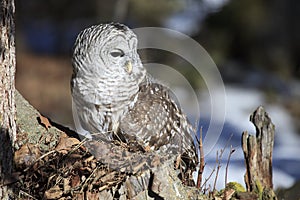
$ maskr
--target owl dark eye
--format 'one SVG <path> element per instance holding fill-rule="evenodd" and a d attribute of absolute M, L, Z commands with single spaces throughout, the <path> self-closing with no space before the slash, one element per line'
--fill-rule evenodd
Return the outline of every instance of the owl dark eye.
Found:
<path fill-rule="evenodd" d="M 120 49 L 115 49 L 111 51 L 110 54 L 112 57 L 122 57 L 126 54 Z"/>

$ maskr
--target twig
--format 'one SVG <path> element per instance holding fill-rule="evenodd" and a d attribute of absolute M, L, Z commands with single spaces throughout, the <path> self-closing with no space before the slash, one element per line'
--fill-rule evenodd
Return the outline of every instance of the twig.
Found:
<path fill-rule="evenodd" d="M 214 192 L 216 188 L 216 184 L 218 177 L 219 171 L 221 166 L 220 161 L 220 159 L 223 153 L 221 149 L 220 158 L 219 155 L 219 151 L 217 151 L 216 161 L 217 165 L 216 175 L 215 178 L 213 188 L 212 192 L 213 191 Z"/>
<path fill-rule="evenodd" d="M 214 182 L 213 191 L 215 191 L 216 187 L 216 185 L 218 177 L 219 171 L 221 167 L 221 163 L 220 161 L 222 157 L 224 152 L 225 152 L 225 150 L 229 144 L 229 141 L 230 143 L 232 136 L 233 138 L 233 134 L 231 134 L 231 135 L 227 141 L 224 147 L 222 147 L 224 148 L 220 150 L 220 156 L 218 151 L 217 150 L 217 155 L 216 159 L 217 167 L 216 174 Z"/>
<path fill-rule="evenodd" d="M 216 165 L 215 165 L 212 171 L 208 177 L 208 179 L 207 177 L 201 187 L 202 189 L 206 184 L 207 182 L 211 177 L 215 171 Z M 204 191 L 204 193 L 205 193 L 205 192 Z"/>
<path fill-rule="evenodd" d="M 29 168 L 30 170 L 32 166 L 39 161 L 47 156 L 51 154 L 57 153 L 57 151 L 55 150 L 51 150 L 53 151 L 50 151 L 41 156 L 37 159 L 29 166 L 25 169 L 23 171 L 25 172 L 29 170 Z"/>
<path fill-rule="evenodd" d="M 230 152 L 228 157 L 226 166 L 225 181 L 225 188 L 227 184 L 228 169 L 229 164 L 231 156 L 235 151 L 234 147 L 233 149 L 232 147 L 232 145 L 230 148 Z"/>
<path fill-rule="evenodd" d="M 197 183 L 197 188 L 201 190 L 202 177 L 204 169 L 205 164 L 204 161 L 204 153 L 203 149 L 202 136 L 202 126 L 200 129 L 199 149 L 200 151 L 200 164 L 198 172 Z"/>
<path fill-rule="evenodd" d="M 223 153 L 229 144 L 229 143 L 231 140 L 233 136 L 233 132 L 228 139 L 225 145 L 221 151 L 221 153 L 220 158 L 221 158 Z"/>
<path fill-rule="evenodd" d="M 88 185 L 88 181 L 92 179 L 93 178 L 95 173 L 98 169 L 100 167 L 96 167 L 92 172 L 83 182 L 82 184 L 81 182 L 81 188 L 80 192 L 84 192 L 83 191 Z"/>
<path fill-rule="evenodd" d="M 20 190 L 19 193 L 19 198 L 21 194 L 22 195 L 29 197 L 27 198 L 29 199 L 30 198 L 34 200 L 36 200 L 38 199 L 29 194 L 24 191 Z"/>

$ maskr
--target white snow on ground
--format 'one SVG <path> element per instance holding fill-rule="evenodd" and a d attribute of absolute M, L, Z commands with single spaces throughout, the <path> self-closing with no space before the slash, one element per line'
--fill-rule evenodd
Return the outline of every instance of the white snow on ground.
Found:
<path fill-rule="evenodd" d="M 250 115 L 259 105 L 263 105 L 275 125 L 276 130 L 275 135 L 275 145 L 273 155 L 273 164 L 277 166 L 273 166 L 273 182 L 275 188 L 282 187 L 286 188 L 292 186 L 295 181 L 295 178 L 288 169 L 292 169 L 293 167 L 288 167 L 286 166 L 297 164 L 294 168 L 300 166 L 300 138 L 296 133 L 290 114 L 280 105 L 268 105 L 265 102 L 263 93 L 258 90 L 245 88 L 241 88 L 234 86 L 226 86 L 226 124 L 230 124 L 230 127 L 235 127 L 232 130 L 225 125 L 222 133 L 217 143 L 211 152 L 205 158 L 207 163 L 203 177 L 208 177 L 215 164 L 216 156 L 216 152 L 224 148 L 224 146 L 231 134 L 234 134 L 229 145 L 222 158 L 222 166 L 219 173 L 219 177 L 217 183 L 217 188 L 219 189 L 224 187 L 224 180 L 226 163 L 230 146 L 231 143 L 236 150 L 232 156 L 228 176 L 228 181 L 236 181 L 240 183 L 244 182 L 243 178 L 245 171 L 243 157 L 243 153 L 240 146 L 240 139 L 242 132 L 246 130 L 251 134 L 255 134 L 255 129 L 253 125 L 249 120 Z M 200 99 L 201 119 L 205 118 L 210 119 L 209 112 L 210 114 L 209 107 L 210 101 L 209 96 L 204 96 Z M 213 185 L 213 179 L 208 182 Z"/>
<path fill-rule="evenodd" d="M 285 188 L 289 187 L 293 185 L 295 181 L 293 177 L 285 172 L 279 169 L 274 168 L 276 169 L 273 169 L 273 180 L 274 188 Z M 241 184 L 245 187 L 244 180 L 245 169 L 244 166 L 237 165 L 233 164 L 230 164 L 228 168 L 227 183 L 230 182 L 237 182 Z M 218 178 L 216 184 L 216 189 L 220 189 L 224 188 L 225 184 L 226 164 L 227 163 L 222 163 L 221 167 L 218 174 Z M 210 177 L 211 174 L 215 166 L 215 164 L 207 164 L 205 167 L 203 175 L 203 179 L 202 183 L 204 183 L 206 178 Z M 206 184 L 206 188 L 210 185 L 212 189 L 214 182 L 216 175 L 216 169 L 213 174 Z M 197 173 L 196 174 L 195 172 L 194 177 L 196 181 Z"/>

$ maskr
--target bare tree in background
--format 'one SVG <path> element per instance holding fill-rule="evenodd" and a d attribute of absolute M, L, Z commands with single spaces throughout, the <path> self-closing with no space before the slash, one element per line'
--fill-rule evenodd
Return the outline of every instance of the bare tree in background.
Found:
<path fill-rule="evenodd" d="M 16 112 L 14 95 L 15 89 L 15 71 L 16 67 L 15 50 L 15 36 L 14 17 L 15 9 L 14 0 L 2 0 L 0 4 L 1 9 L 0 12 L 0 199 L 9 199 L 10 194 L 12 194 L 12 189 L 8 187 L 9 180 L 11 176 L 13 164 L 13 148 L 16 137 L 16 127 L 15 116 Z"/>

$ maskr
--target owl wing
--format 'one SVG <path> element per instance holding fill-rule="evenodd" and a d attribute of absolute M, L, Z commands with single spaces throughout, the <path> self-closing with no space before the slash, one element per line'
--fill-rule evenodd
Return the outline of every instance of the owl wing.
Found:
<path fill-rule="evenodd" d="M 163 85 L 156 83 L 149 83 L 140 86 L 140 88 L 136 102 L 134 105 L 122 119 L 120 123 L 120 130 L 121 134 L 130 148 L 137 148 L 133 150 L 139 150 L 150 151 L 154 150 L 169 154 L 171 153 L 178 154 L 182 154 L 186 152 L 195 155 L 196 153 L 192 135 L 193 129 L 186 117 L 181 111 L 175 102 L 170 96 L 170 91 Z"/>

